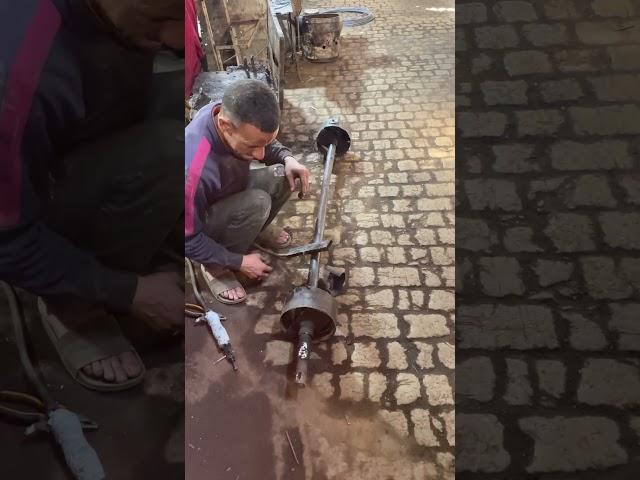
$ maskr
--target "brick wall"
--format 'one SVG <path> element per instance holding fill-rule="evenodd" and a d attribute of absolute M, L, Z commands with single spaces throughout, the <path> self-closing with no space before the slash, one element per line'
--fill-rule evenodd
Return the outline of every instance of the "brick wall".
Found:
<path fill-rule="evenodd" d="M 461 478 L 508 478 L 571 479 L 638 478 L 640 419 L 640 254 L 640 178 L 638 157 L 640 122 L 640 0 L 538 0 L 514 1 L 456 2 L 456 93 L 457 97 L 456 210 L 457 321 L 456 402 L 457 469 Z"/>

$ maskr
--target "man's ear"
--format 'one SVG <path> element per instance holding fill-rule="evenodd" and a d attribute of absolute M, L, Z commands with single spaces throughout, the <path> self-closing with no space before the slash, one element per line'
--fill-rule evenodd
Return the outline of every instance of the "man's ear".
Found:
<path fill-rule="evenodd" d="M 218 114 L 218 123 L 221 129 L 226 133 L 231 133 L 234 131 L 235 127 L 233 123 L 222 114 Z"/>

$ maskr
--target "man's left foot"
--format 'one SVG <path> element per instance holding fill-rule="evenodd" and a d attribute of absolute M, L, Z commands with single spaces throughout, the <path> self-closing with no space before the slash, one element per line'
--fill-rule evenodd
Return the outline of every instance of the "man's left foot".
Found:
<path fill-rule="evenodd" d="M 282 228 L 275 225 L 269 225 L 263 230 L 257 238 L 257 243 L 261 246 L 271 249 L 278 249 L 286 247 L 291 243 L 292 237 L 287 228 Z"/>

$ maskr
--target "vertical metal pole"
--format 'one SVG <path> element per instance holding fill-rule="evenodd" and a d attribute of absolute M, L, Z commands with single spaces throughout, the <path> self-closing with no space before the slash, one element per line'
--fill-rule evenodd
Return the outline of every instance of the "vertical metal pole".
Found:
<path fill-rule="evenodd" d="M 336 151 L 336 143 L 332 143 L 328 149 L 325 158 L 324 168 L 320 198 L 313 242 L 319 242 L 323 239 L 328 199 L 331 177 Z M 317 287 L 319 276 L 319 252 L 311 254 L 311 260 L 307 285 L 310 287 Z"/>

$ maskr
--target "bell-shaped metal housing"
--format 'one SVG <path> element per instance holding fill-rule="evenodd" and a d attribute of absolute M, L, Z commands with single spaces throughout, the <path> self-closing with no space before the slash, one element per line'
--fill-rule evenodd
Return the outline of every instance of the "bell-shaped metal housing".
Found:
<path fill-rule="evenodd" d="M 281 317 L 281 323 L 290 336 L 297 337 L 301 322 L 306 321 L 311 321 L 314 326 L 312 338 L 314 342 L 324 341 L 334 335 L 336 329 L 337 309 L 337 303 L 334 297 L 328 292 L 320 288 L 305 286 L 301 286 L 295 288 L 290 294 L 285 303 Z"/>
<path fill-rule="evenodd" d="M 316 136 L 316 142 L 317 148 L 321 153 L 325 154 L 332 143 L 336 143 L 336 156 L 342 156 L 348 151 L 351 145 L 351 140 L 350 135 L 346 129 L 340 126 L 337 118 L 334 117 L 327 120 L 322 126 Z"/>

